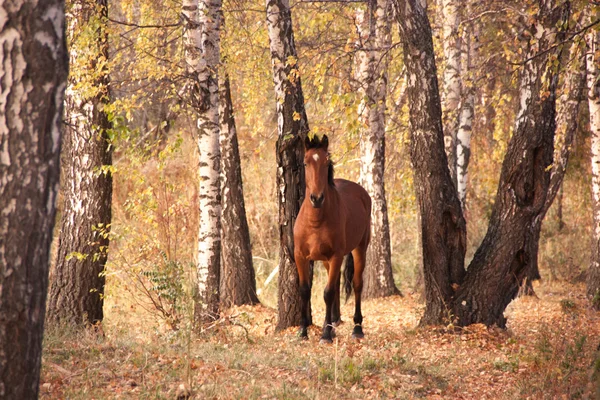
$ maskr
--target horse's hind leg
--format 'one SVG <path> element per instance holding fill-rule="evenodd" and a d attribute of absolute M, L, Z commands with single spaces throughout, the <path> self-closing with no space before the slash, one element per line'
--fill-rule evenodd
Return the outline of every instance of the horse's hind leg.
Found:
<path fill-rule="evenodd" d="M 355 295 L 355 301 L 354 326 L 352 336 L 353 338 L 362 339 L 364 335 L 362 328 L 363 317 L 361 310 L 361 297 L 363 285 L 363 274 L 366 258 L 366 245 L 362 245 L 352 251 L 352 254 L 354 258 L 354 264 L 353 287 Z"/>
<path fill-rule="evenodd" d="M 324 298 L 326 305 L 325 322 L 321 339 L 321 343 L 333 343 L 333 313 L 336 294 L 336 282 L 338 285 L 338 294 L 339 292 L 339 285 L 341 266 L 343 257 L 334 256 L 328 263 L 328 280 L 324 292 Z"/>

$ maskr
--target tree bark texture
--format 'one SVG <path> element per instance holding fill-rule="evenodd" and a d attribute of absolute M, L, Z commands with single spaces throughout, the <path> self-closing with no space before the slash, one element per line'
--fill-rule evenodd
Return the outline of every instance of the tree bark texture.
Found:
<path fill-rule="evenodd" d="M 477 46 L 477 40 L 472 22 L 464 27 L 461 38 L 461 63 L 460 67 L 461 87 L 461 99 L 458 122 L 458 129 L 456 135 L 456 180 L 458 196 L 464 211 L 466 208 L 466 203 L 468 176 L 468 169 L 470 158 L 470 146 L 474 115 L 475 107 L 475 91 L 473 75 L 474 74 L 473 61 L 476 54 Z"/>
<path fill-rule="evenodd" d="M 220 265 L 221 243 L 220 233 L 221 203 L 220 178 L 219 115 L 218 69 L 220 61 L 220 29 L 222 18 L 222 0 L 184 0 L 182 13 L 185 19 L 184 36 L 185 56 L 192 92 L 191 96 L 192 106 L 197 113 L 197 141 L 199 153 L 199 224 L 197 269 L 198 281 L 198 299 L 196 307 L 196 320 L 200 322 L 218 317 L 219 307 Z"/>
<path fill-rule="evenodd" d="M 587 293 L 591 301 L 594 308 L 600 310 L 600 66 L 600 59 L 599 55 L 600 41 L 600 32 L 593 30 L 589 30 L 586 35 L 586 41 L 587 95 L 590 119 L 591 143 L 592 185 L 592 197 L 594 228 L 592 234 L 592 248 L 590 264 L 587 275 Z"/>
<path fill-rule="evenodd" d="M 556 29 L 557 24 L 564 21 L 568 12 L 568 3 L 562 2 L 558 5 L 552 0 L 539 0 L 539 15 L 529 31 L 530 39 L 526 61 L 521 72 L 519 108 L 514 131 L 503 164 L 496 198 L 486 235 L 469 266 L 467 276 L 458 290 L 454 306 L 454 314 L 460 326 L 476 323 L 504 327 L 506 320 L 503 315 L 505 308 L 517 294 L 521 283 L 527 274 L 530 263 L 531 248 L 538 245 L 532 242 L 531 232 L 540 217 L 547 198 L 551 172 L 548 167 L 552 165 L 555 127 L 555 101 L 558 76 L 558 63 L 553 62 L 560 51 L 551 47 L 561 41 L 563 36 Z"/>
<path fill-rule="evenodd" d="M 532 281 L 540 279 L 538 260 L 539 244 L 543 220 L 562 186 L 567 167 L 570 152 L 578 126 L 578 114 L 585 84 L 585 61 L 583 57 L 584 53 L 578 42 L 573 42 L 568 57 L 571 63 L 564 79 L 564 90 L 558 101 L 556 116 L 556 132 L 554 140 L 554 154 L 547 196 L 538 217 L 534 219 L 532 227 L 526 234 L 530 237 L 525 241 L 531 245 L 526 251 L 526 256 L 530 261 L 527 268 L 526 281 L 521 283 L 525 285 L 524 294 L 533 295 Z"/>
<path fill-rule="evenodd" d="M 451 178 L 444 148 L 441 105 L 439 94 L 431 31 L 426 12 L 418 0 L 398 0 L 396 4 L 397 8 L 397 15 L 404 52 L 404 62 L 407 70 L 408 94 L 410 105 L 410 133 L 411 137 L 410 152 L 415 175 L 414 179 L 421 220 L 421 229 L 426 302 L 426 308 L 421 324 L 433 324 L 446 322 L 451 319 L 451 312 L 455 288 L 462 283 L 464 273 L 464 258 L 466 246 L 466 225 L 456 190 Z"/>
<path fill-rule="evenodd" d="M 401 293 L 395 286 L 392 269 L 390 236 L 384 180 L 385 160 L 385 120 L 387 85 L 388 54 L 391 43 L 391 22 L 389 18 L 391 11 L 391 2 L 387 0 L 377 0 L 374 9 L 367 11 L 373 13 L 372 19 L 361 10 L 357 12 L 358 29 L 360 34 L 356 58 L 357 69 L 356 75 L 362 100 L 359 106 L 359 119 L 363 126 L 360 144 L 361 163 L 360 182 L 372 198 L 371 223 L 371 240 L 367 255 L 367 266 L 363 274 L 363 298 L 374 298 L 388 296 Z"/>
<path fill-rule="evenodd" d="M 278 291 L 278 330 L 301 324 L 301 301 L 298 276 L 294 260 L 293 227 L 304 196 L 305 187 L 303 163 L 304 155 L 303 143 L 309 129 L 305 108 L 294 38 L 289 0 L 266 0 L 268 30 L 275 90 L 278 122 L 278 138 L 276 146 L 279 219 L 280 249 Z"/>
<path fill-rule="evenodd" d="M 51 239 L 54 225 L 59 178 L 59 160 L 61 144 L 61 123 L 64 92 L 68 73 L 68 62 L 64 32 L 64 2 L 60 0 L 34 1 L 17 0 L 0 4 L 0 61 L 2 73 L 0 77 L 0 339 L 0 399 L 34 399 L 38 397 Z"/>
<path fill-rule="evenodd" d="M 457 136 L 460 125 L 459 123 L 461 100 L 462 95 L 461 74 L 461 45 L 462 41 L 459 29 L 461 18 L 460 8 L 461 2 L 457 0 L 441 0 L 443 48 L 445 64 L 443 76 L 443 86 L 442 97 L 444 140 L 445 149 L 448 159 L 448 164 L 452 180 L 456 186 L 457 180 Z"/>
<path fill-rule="evenodd" d="M 71 75 L 66 93 L 66 117 L 62 154 L 62 182 L 64 201 L 57 258 L 49 293 L 48 318 L 57 321 L 63 321 L 70 324 L 95 323 L 103 320 L 103 299 L 105 280 L 104 271 L 108 252 L 111 218 L 112 174 L 108 168 L 112 163 L 112 149 L 109 142 L 108 132 L 112 125 L 103 107 L 109 102 L 109 77 L 107 68 L 108 50 L 108 37 L 106 29 L 107 2 L 103 0 L 92 3 L 85 0 L 72 4 L 69 23 Z M 86 39 L 84 44 L 78 41 L 77 37 Z M 87 90 L 74 89 L 76 85 Z"/>
<path fill-rule="evenodd" d="M 229 307 L 233 305 L 252 304 L 259 303 L 256 290 L 255 272 L 253 266 L 249 230 L 246 215 L 243 191 L 241 165 L 236 127 L 230 90 L 229 76 L 221 72 L 219 76 L 220 104 L 219 108 L 220 120 L 221 174 L 221 196 L 222 206 L 221 243 L 220 301 L 222 306 Z"/>

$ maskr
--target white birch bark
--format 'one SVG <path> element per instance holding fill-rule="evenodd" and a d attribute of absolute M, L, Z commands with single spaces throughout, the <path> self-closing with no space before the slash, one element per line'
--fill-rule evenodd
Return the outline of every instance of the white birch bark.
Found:
<path fill-rule="evenodd" d="M 183 15 L 185 19 L 184 41 L 186 62 L 190 78 L 193 83 L 192 105 L 198 114 L 197 127 L 197 142 L 199 153 L 199 224 L 197 269 L 199 302 L 196 313 L 199 320 L 206 320 L 218 314 L 219 295 L 220 251 L 220 164 L 218 95 L 218 68 L 220 60 L 220 26 L 222 18 L 221 0 L 183 0 Z"/>
<path fill-rule="evenodd" d="M 594 228 L 592 234 L 592 253 L 590 265 L 588 270 L 587 285 L 587 292 L 595 309 L 600 309 L 600 70 L 600 58 L 599 54 L 600 50 L 600 32 L 591 30 L 586 33 L 586 41 L 587 49 L 586 53 L 587 81 L 587 94 L 590 120 L 591 146 L 592 181 L 593 212 Z"/>
<path fill-rule="evenodd" d="M 465 26 L 462 36 L 461 51 L 461 67 L 460 71 L 461 79 L 461 90 L 462 100 L 460 106 L 460 110 L 456 140 L 456 179 L 458 195 L 464 211 L 466 208 L 466 200 L 468 177 L 468 168 L 470 157 L 470 146 L 474 114 L 475 106 L 475 90 L 473 82 L 473 60 L 475 56 L 476 48 L 476 38 L 474 35 L 473 25 Z"/>
<path fill-rule="evenodd" d="M 459 110 L 461 99 L 461 39 L 459 31 L 460 17 L 460 3 L 456 0 L 442 0 L 442 23 L 443 45 L 445 64 L 443 79 L 442 101 L 444 134 L 444 143 L 446 152 L 448 159 L 448 164 L 453 182 L 456 184 L 457 180 L 457 134 L 459 127 Z"/>
<path fill-rule="evenodd" d="M 62 153 L 63 167 L 62 192 L 64 200 L 57 256 L 49 294 L 47 311 L 49 319 L 58 320 L 75 325 L 100 322 L 103 318 L 103 303 L 105 279 L 104 270 L 108 252 L 111 217 L 112 173 L 107 169 L 112 163 L 112 148 L 107 134 L 112 125 L 104 108 L 109 101 L 108 50 L 108 34 L 106 29 L 107 1 L 99 0 L 94 3 L 76 3 L 70 8 L 68 36 L 71 72 L 65 100 L 65 127 Z"/>
<path fill-rule="evenodd" d="M 390 237 L 384 181 L 385 155 L 385 120 L 387 85 L 387 71 L 389 60 L 387 53 L 391 44 L 390 22 L 391 4 L 386 0 L 376 0 L 373 22 L 369 21 L 368 15 L 362 10 L 357 10 L 357 25 L 359 33 L 358 50 L 356 54 L 357 71 L 356 75 L 362 100 L 359 106 L 359 119 L 362 123 L 362 137 L 360 143 L 361 163 L 360 182 L 372 198 L 371 224 L 371 242 L 367 256 L 367 268 L 364 275 L 363 297 L 370 298 L 387 296 L 399 293 L 394 283 L 392 270 Z"/>
<path fill-rule="evenodd" d="M 52 0 L 41 2 L 29 0 L 16 0 L 0 3 L 0 399 L 34 399 L 38 397 L 51 243 L 56 211 L 55 205 L 58 192 L 63 100 L 68 71 L 68 58 L 65 46 L 64 1 Z"/>

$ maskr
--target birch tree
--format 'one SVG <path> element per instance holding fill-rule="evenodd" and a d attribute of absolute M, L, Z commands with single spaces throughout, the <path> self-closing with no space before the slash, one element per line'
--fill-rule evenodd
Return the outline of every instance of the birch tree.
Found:
<path fill-rule="evenodd" d="M 587 95 L 590 119 L 589 121 L 591 134 L 591 149 L 593 214 L 594 228 L 592 234 L 592 251 L 590 264 L 587 276 L 587 293 L 592 302 L 593 307 L 600 310 L 600 72 L 600 31 L 595 30 L 591 30 L 586 33 L 585 39 L 587 48 L 586 55 L 587 89 Z"/>
<path fill-rule="evenodd" d="M 578 126 L 578 114 L 585 83 L 585 62 L 580 42 L 574 41 L 571 47 L 568 57 L 570 65 L 565 75 L 563 92 L 560 97 L 557 105 L 556 120 L 556 130 L 553 161 L 550 173 L 550 178 L 547 197 L 539 214 L 534 220 L 531 229 L 527 234 L 529 238 L 525 241 L 529 244 L 526 253 L 529 260 L 528 271 L 525 278 L 523 293 L 529 295 L 534 295 L 532 282 L 541 278 L 538 264 L 539 242 L 544 218 L 561 188 L 567 168 L 570 152 Z"/>
<path fill-rule="evenodd" d="M 17 0 L 0 4 L 0 61 L 2 73 L 0 79 L 0 257 L 0 397 L 8 399 L 34 399 L 38 397 L 49 264 L 50 247 L 55 218 L 55 204 L 58 192 L 62 107 L 68 69 L 64 30 L 64 2 L 60 0 L 36 1 Z"/>
<path fill-rule="evenodd" d="M 456 190 L 451 178 L 444 148 L 444 139 L 442 125 L 442 113 L 438 85 L 431 30 L 425 9 L 419 0 L 398 0 L 396 14 L 400 30 L 408 82 L 410 146 L 411 161 L 414 169 L 414 179 L 421 221 L 421 232 L 426 304 L 426 309 L 421 320 L 421 324 L 434 324 L 449 320 L 451 316 L 448 307 L 452 304 L 456 287 L 462 283 L 464 272 L 464 258 L 466 247 L 466 225 Z"/>
<path fill-rule="evenodd" d="M 367 259 L 368 268 L 364 271 L 363 297 L 368 298 L 383 297 L 400 293 L 394 283 L 392 270 L 390 236 L 384 180 L 385 158 L 385 146 L 387 75 L 389 60 L 388 54 L 391 43 L 391 3 L 387 0 L 378 0 L 375 5 L 372 20 L 362 9 L 357 11 L 357 26 L 359 33 L 358 50 L 356 54 L 356 75 L 362 100 L 359 106 L 359 119 L 362 123 L 362 133 L 360 143 L 361 162 L 360 181 L 371 197 L 372 201 L 371 222 L 371 243 L 368 250 Z"/>
<path fill-rule="evenodd" d="M 53 320 L 60 320 L 73 324 L 94 323 L 103 320 L 104 269 L 107 257 L 111 219 L 112 179 L 112 147 L 108 140 L 111 124 L 104 108 L 109 103 L 108 46 L 108 37 L 106 29 L 107 4 L 105 0 L 94 2 L 83 0 L 71 4 L 68 35 L 71 70 L 66 96 L 66 110 L 65 139 L 63 144 L 62 159 L 64 206 L 62 216 L 57 259 L 49 294 L 48 317 Z"/>
<path fill-rule="evenodd" d="M 461 208 L 449 175 L 442 143 L 441 114 L 437 85 L 430 27 L 424 9 L 414 0 L 398 1 L 398 20 L 400 27 L 409 82 L 411 146 L 411 157 L 415 171 L 415 183 L 422 219 L 423 258 L 427 305 L 421 323 L 443 323 L 449 320 L 465 326 L 474 323 L 505 326 L 504 310 L 517 293 L 528 266 L 526 237 L 547 198 L 550 173 L 547 167 L 552 163 L 555 122 L 555 98 L 558 70 L 555 61 L 562 37 L 556 26 L 564 27 L 569 3 L 542 0 L 538 2 L 539 12 L 528 34 L 531 39 L 528 46 L 527 59 L 522 67 L 520 89 L 520 107 L 514 130 L 503 164 L 498 190 L 487 233 L 467 271 L 464 270 L 465 228 Z"/>
<path fill-rule="evenodd" d="M 222 306 L 227 307 L 234 305 L 251 304 L 259 303 L 256 291 L 255 273 L 253 267 L 249 230 L 246 215 L 243 191 L 241 166 L 236 127 L 230 90 L 229 76 L 222 72 L 219 76 L 219 97 L 221 168 L 222 229 L 221 234 L 222 242 L 221 251 L 220 302 Z"/>
<path fill-rule="evenodd" d="M 192 106 L 197 115 L 197 142 L 199 154 L 199 224 L 197 269 L 198 281 L 198 301 L 196 309 L 196 317 L 198 321 L 205 321 L 217 317 L 219 302 L 220 268 L 221 241 L 220 234 L 221 201 L 220 184 L 219 107 L 218 77 L 217 73 L 220 60 L 220 27 L 222 19 L 221 0 L 184 0 L 182 13 L 185 21 L 184 32 L 185 59 L 190 82 Z"/>
<path fill-rule="evenodd" d="M 268 33 L 269 37 L 278 122 L 278 138 L 276 146 L 277 166 L 277 187 L 279 210 L 279 230 L 280 244 L 278 292 L 278 319 L 277 330 L 301 324 L 301 301 L 297 271 L 294 260 L 293 226 L 303 200 L 305 189 L 303 162 L 304 156 L 303 142 L 309 130 L 305 108 L 293 31 L 289 0 L 266 0 Z"/>
<path fill-rule="evenodd" d="M 456 185 L 457 181 L 457 135 L 460 127 L 459 121 L 461 98 L 461 37 L 459 29 L 461 17 L 460 12 L 460 2 L 456 0 L 441 0 L 443 48 L 445 65 L 443 76 L 442 107 L 443 107 L 443 122 L 445 149 L 448 159 L 448 164 L 452 180 Z"/>
<path fill-rule="evenodd" d="M 519 107 L 512 136 L 503 162 L 498 189 L 487 232 L 470 265 L 464 281 L 457 291 L 453 312 L 459 325 L 479 323 L 504 327 L 506 320 L 503 314 L 506 307 L 517 294 L 522 281 L 527 274 L 531 263 L 529 250 L 532 245 L 530 232 L 542 214 L 544 205 L 547 199 L 550 177 L 548 166 L 552 165 L 555 128 L 555 102 L 559 63 L 554 61 L 558 59 L 560 47 L 555 46 L 565 36 L 556 26 L 564 27 L 568 13 L 568 3 L 551 0 L 538 0 L 539 11 L 527 34 L 529 38 L 527 57 L 522 68 L 520 80 Z"/>
<path fill-rule="evenodd" d="M 468 169 L 470 158 L 470 146 L 475 106 L 475 90 L 473 78 L 474 71 L 473 64 L 477 46 L 476 41 L 475 30 L 473 24 L 469 23 L 463 29 L 461 40 L 461 55 L 460 74 L 461 82 L 460 89 L 461 99 L 458 120 L 458 124 L 456 136 L 456 180 L 458 196 L 464 211 L 466 208 L 466 200 L 468 177 Z"/>

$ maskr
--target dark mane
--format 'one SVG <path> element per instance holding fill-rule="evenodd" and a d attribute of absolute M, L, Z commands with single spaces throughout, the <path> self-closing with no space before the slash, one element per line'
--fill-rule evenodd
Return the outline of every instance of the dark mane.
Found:
<path fill-rule="evenodd" d="M 329 185 L 333 187 L 335 186 L 334 181 L 334 165 L 328 152 L 329 163 L 328 170 L 328 181 Z"/>

